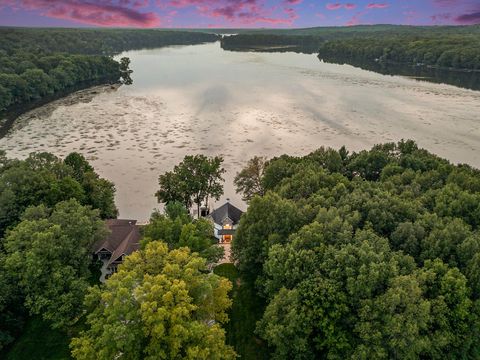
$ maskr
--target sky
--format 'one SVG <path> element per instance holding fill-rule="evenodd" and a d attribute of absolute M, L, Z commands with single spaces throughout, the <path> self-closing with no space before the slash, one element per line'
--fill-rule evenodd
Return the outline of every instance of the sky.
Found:
<path fill-rule="evenodd" d="M 178 28 L 290 28 L 321 26 L 349 26 L 363 24 L 454 25 L 480 24 L 480 0 L 352 0 L 344 1 L 304 0 L 0 0 L 0 26 L 95 27 Z"/>

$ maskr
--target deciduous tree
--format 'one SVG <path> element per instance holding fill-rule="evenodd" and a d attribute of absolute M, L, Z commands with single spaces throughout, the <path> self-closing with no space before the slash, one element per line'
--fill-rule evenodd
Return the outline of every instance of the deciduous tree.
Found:
<path fill-rule="evenodd" d="M 267 161 L 264 157 L 255 156 L 247 162 L 246 166 L 235 176 L 234 183 L 235 184 L 237 193 L 242 193 L 242 199 L 247 202 L 251 200 L 255 195 L 263 196 L 265 191 L 262 182 L 262 180 Z"/>
<path fill-rule="evenodd" d="M 227 295 L 232 286 L 228 280 L 206 272 L 205 260 L 184 248 L 169 251 L 167 245 L 161 242 L 151 242 L 143 249 L 127 257 L 117 273 L 108 279 L 104 287 L 92 287 L 86 298 L 86 304 L 89 310 L 87 317 L 87 329 L 71 342 L 72 354 L 75 359 L 108 360 L 118 358 L 135 359 L 235 359 L 234 350 L 225 344 L 225 333 L 219 324 L 228 320 L 226 313 L 231 304 Z"/>
<path fill-rule="evenodd" d="M 40 315 L 43 319 L 51 322 L 53 327 L 63 327 L 73 324 L 81 313 L 82 300 L 88 286 L 88 279 L 90 275 L 89 267 L 92 261 L 91 248 L 94 243 L 106 235 L 106 228 L 97 211 L 82 206 L 75 200 L 70 200 L 56 205 L 52 212 L 44 206 L 28 209 L 22 217 L 23 221 L 6 234 L 4 245 L 6 254 L 5 261 L 5 269 L 16 281 L 25 296 L 25 305 L 31 314 Z"/>
<path fill-rule="evenodd" d="M 225 171 L 222 167 L 223 157 L 218 157 L 209 158 L 203 155 L 186 155 L 182 162 L 174 167 L 173 171 L 165 173 L 159 177 L 159 182 L 160 188 L 156 194 L 158 201 L 162 203 L 176 202 L 182 202 L 189 211 L 194 203 L 197 207 L 197 216 L 200 217 L 200 206 L 203 204 L 208 207 L 210 198 L 218 199 L 223 193 L 223 187 L 222 182 L 224 181 L 222 176 Z"/>

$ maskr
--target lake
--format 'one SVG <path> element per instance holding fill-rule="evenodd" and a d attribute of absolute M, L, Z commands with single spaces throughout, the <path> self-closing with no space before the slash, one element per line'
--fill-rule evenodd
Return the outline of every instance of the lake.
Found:
<path fill-rule="evenodd" d="M 421 146 L 456 163 L 463 162 L 480 168 L 480 92 L 396 76 L 388 76 L 348 66 L 323 63 L 314 55 L 292 53 L 224 52 L 218 43 L 208 44 L 126 52 L 120 56 L 128 56 L 132 59 L 133 85 L 116 88 L 105 86 L 85 90 L 32 111 L 20 117 L 6 137 L 0 139 L 0 148 L 5 149 L 10 157 L 24 157 L 34 151 L 48 151 L 60 156 L 76 151 L 83 153 L 92 163 L 100 174 L 116 183 L 120 217 L 147 220 L 153 208 L 158 207 L 154 194 L 157 190 L 158 175 L 170 170 L 188 154 L 222 155 L 225 160 L 225 194 L 221 201 L 230 198 L 234 204 L 244 208 L 231 180 L 248 159 L 256 155 L 271 157 L 279 154 L 304 155 L 323 145 L 338 148 L 343 145 L 354 151 L 368 148 L 377 143 L 413 139 Z"/>

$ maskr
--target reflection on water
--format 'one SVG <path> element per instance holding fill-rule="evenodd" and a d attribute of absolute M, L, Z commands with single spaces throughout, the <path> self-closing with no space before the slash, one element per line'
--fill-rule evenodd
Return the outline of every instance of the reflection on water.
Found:
<path fill-rule="evenodd" d="M 331 56 L 319 55 L 319 60 L 328 63 L 342 65 L 350 65 L 365 70 L 373 71 L 384 75 L 401 76 L 410 77 L 417 80 L 452 85 L 473 90 L 480 90 L 480 71 L 459 71 L 423 66 L 416 66 L 410 65 L 359 60 L 353 57 Z M 222 44 L 223 49 L 227 51 L 248 52 L 283 53 L 291 52 L 305 54 L 318 54 L 318 46 L 298 46 L 294 45 L 288 46 L 280 46 L 236 47 L 226 46 Z"/>
<path fill-rule="evenodd" d="M 86 155 L 102 175 L 114 181 L 117 187 L 117 201 L 121 216 L 145 220 L 156 205 L 154 194 L 157 189 L 158 175 L 169 170 L 187 154 L 224 155 L 226 171 L 225 196 L 240 205 L 240 197 L 234 194 L 232 179 L 246 161 L 255 155 L 271 157 L 285 153 L 297 155 L 305 154 L 323 145 L 337 148 L 344 144 L 354 150 L 366 149 L 376 143 L 412 138 L 428 149 L 455 162 L 465 162 L 480 167 L 480 93 L 451 86 L 416 81 L 408 78 L 387 76 L 349 66 L 323 63 L 314 55 L 290 53 L 256 53 L 223 51 L 218 44 L 210 44 L 137 51 L 121 54 L 131 58 L 134 84 L 130 86 L 122 86 L 116 91 L 94 89 L 99 93 L 87 96 L 89 102 L 78 101 L 85 95 L 76 94 L 20 117 L 8 136 L 0 140 L 0 146 L 12 157 L 22 157 L 33 151 L 50 151 L 62 157 L 72 151 L 79 151 Z"/>
<path fill-rule="evenodd" d="M 353 58 L 346 58 L 332 57 L 324 58 L 320 57 L 320 60 L 340 65 L 347 64 L 366 70 L 373 71 L 386 75 L 397 75 L 411 77 L 418 80 L 438 83 L 443 84 L 448 84 L 472 90 L 480 90 L 480 72 L 468 71 L 456 71 L 434 68 L 423 66 L 412 66 L 397 64 L 376 62 L 372 61 L 370 62 L 357 60 Z"/>

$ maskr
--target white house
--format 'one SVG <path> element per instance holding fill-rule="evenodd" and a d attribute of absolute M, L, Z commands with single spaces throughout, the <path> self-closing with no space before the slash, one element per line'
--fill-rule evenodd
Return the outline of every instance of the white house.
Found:
<path fill-rule="evenodd" d="M 220 244 L 230 244 L 232 241 L 239 223 L 241 217 L 243 212 L 228 201 L 226 203 L 209 214 L 209 218 L 213 221 L 214 225 L 214 236 L 218 239 Z"/>

